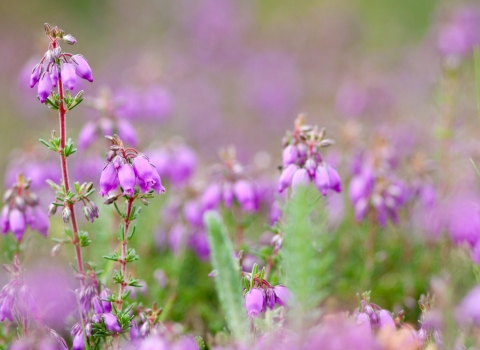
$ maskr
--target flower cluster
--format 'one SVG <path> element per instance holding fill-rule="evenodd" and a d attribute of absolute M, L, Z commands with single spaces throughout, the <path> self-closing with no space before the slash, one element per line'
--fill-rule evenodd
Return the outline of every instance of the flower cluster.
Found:
<path fill-rule="evenodd" d="M 153 149 L 149 152 L 150 156 L 150 162 L 155 165 L 162 179 L 168 179 L 173 186 L 181 187 L 186 185 L 196 170 L 198 161 L 195 152 L 181 141 L 182 140 L 174 139 L 165 147 L 158 149 Z"/>
<path fill-rule="evenodd" d="M 463 57 L 473 50 L 476 45 L 480 44 L 480 9 L 472 6 L 466 6 L 462 8 L 458 8 L 453 14 L 448 22 L 441 28 L 437 42 L 438 48 L 442 54 L 448 58 L 458 59 Z"/>
<path fill-rule="evenodd" d="M 79 293 L 79 298 L 81 310 L 81 317 L 85 323 L 84 328 L 81 322 L 77 322 L 71 329 L 71 334 L 73 338 L 73 349 L 78 350 L 83 350 L 85 347 L 85 338 L 89 338 L 93 334 L 92 329 L 99 324 L 104 324 L 107 331 L 113 333 L 118 333 L 122 331 L 122 329 L 117 320 L 117 318 L 112 312 L 112 305 L 110 301 L 111 291 L 107 288 L 105 286 L 99 294 L 99 284 L 93 271 L 92 272 L 89 279 L 87 278 Z"/>
<path fill-rule="evenodd" d="M 17 321 L 22 319 L 35 318 L 37 317 L 37 308 L 35 300 L 30 290 L 24 282 L 20 262 L 17 255 L 11 265 L 4 265 L 4 267 L 11 276 L 11 280 L 8 284 L 4 286 L 0 292 L 0 321 L 3 322 L 7 319 L 12 322 Z"/>
<path fill-rule="evenodd" d="M 41 103 L 45 102 L 49 96 L 53 88 L 56 87 L 59 81 L 63 83 L 69 90 L 73 90 L 76 83 L 76 76 L 89 81 L 93 82 L 92 70 L 85 59 L 82 55 L 74 55 L 62 52 L 60 47 L 57 41 L 62 40 L 68 44 L 72 45 L 76 42 L 75 38 L 62 30 L 57 27 L 51 28 L 49 24 L 45 24 L 45 32 L 51 41 L 48 50 L 44 55 L 40 62 L 33 68 L 30 79 L 30 87 L 33 88 L 38 82 L 38 97 Z"/>
<path fill-rule="evenodd" d="M 244 278 L 245 290 L 244 289 L 245 308 L 249 317 L 257 317 L 268 308 L 272 311 L 276 304 L 283 306 L 289 305 L 293 299 L 293 295 L 285 286 L 281 285 L 271 286 L 266 279 L 264 279 L 265 268 L 258 274 L 258 265 L 254 264 L 251 274 L 247 274 Z"/>
<path fill-rule="evenodd" d="M 28 225 L 32 229 L 37 231 L 44 236 L 48 236 L 49 224 L 48 216 L 39 205 L 39 200 L 36 194 L 30 191 L 31 180 L 23 178 L 23 175 L 19 175 L 16 182 L 11 189 L 7 190 L 4 196 L 4 206 L 1 213 L 0 221 L 2 233 L 5 234 L 11 231 L 19 242 L 21 241 Z"/>
<path fill-rule="evenodd" d="M 393 318 L 391 313 L 387 310 L 383 309 L 377 305 L 370 302 L 370 292 L 362 293 L 362 299 L 360 303 L 360 307 L 353 312 L 356 317 L 357 324 L 369 331 L 380 329 L 384 328 L 384 327 L 388 328 L 392 331 L 396 331 L 396 324 Z"/>
<path fill-rule="evenodd" d="M 139 191 L 134 187 L 137 185 L 143 193 L 153 190 L 159 193 L 164 193 L 165 189 L 162 185 L 160 177 L 155 167 L 151 164 L 146 156 L 131 148 L 125 149 L 121 140 L 117 135 L 112 136 L 106 136 L 112 143 L 111 149 L 107 155 L 107 161 L 100 178 L 100 194 L 103 196 L 109 195 L 109 192 L 116 189 L 120 185 L 123 191 L 123 195 L 127 196 L 131 198 Z"/>
<path fill-rule="evenodd" d="M 381 139 L 371 151 L 363 156 L 360 163 L 353 176 L 349 188 L 349 198 L 353 205 L 355 214 L 355 219 L 360 222 L 372 209 L 380 226 L 384 227 L 389 219 L 396 223 L 398 222 L 398 210 L 403 207 L 409 198 L 409 192 L 407 186 L 404 182 L 397 178 L 392 170 L 392 163 L 390 158 L 386 157 L 383 151 L 386 147 L 385 140 Z"/>
<path fill-rule="evenodd" d="M 283 141 L 283 169 L 279 181 L 279 192 L 283 192 L 287 188 L 291 186 L 294 191 L 300 185 L 306 186 L 312 181 L 323 196 L 327 195 L 329 190 L 341 192 L 341 180 L 339 174 L 333 167 L 326 163 L 320 151 L 321 147 L 327 147 L 333 144 L 333 140 L 325 139 L 325 129 L 320 130 L 316 127 L 305 125 L 305 116 L 299 115 L 295 122 L 295 127 L 293 132 L 286 135 Z"/>
<path fill-rule="evenodd" d="M 136 146 L 137 142 L 137 134 L 131 123 L 125 119 L 118 117 L 117 110 L 118 106 L 112 98 L 110 90 L 105 88 L 101 90 L 98 98 L 94 99 L 90 105 L 99 112 L 100 116 L 94 120 L 88 121 L 82 128 L 79 134 L 78 141 L 78 145 L 80 149 L 86 149 L 101 136 L 106 135 L 118 134 L 120 138 L 129 144 Z"/>
<path fill-rule="evenodd" d="M 228 149 L 220 153 L 223 163 L 218 168 L 217 179 L 208 186 L 203 194 L 201 201 L 204 211 L 217 208 L 222 202 L 226 208 L 230 208 L 235 201 L 238 203 L 242 210 L 248 213 L 257 212 L 259 209 L 260 198 L 258 189 L 254 183 L 248 178 L 244 168 L 237 160 L 234 149 Z"/>
<path fill-rule="evenodd" d="M 204 260 L 208 260 L 210 253 L 210 248 L 208 242 L 206 230 L 203 220 L 204 211 L 199 199 L 195 197 L 191 197 L 181 201 L 179 197 L 175 197 L 162 208 L 162 215 L 163 221 L 168 227 L 168 244 L 171 250 L 175 254 L 179 254 L 183 249 L 186 246 L 195 252 L 199 259 Z M 160 247 L 166 244 L 166 233 L 163 229 L 157 236 L 157 242 Z"/>

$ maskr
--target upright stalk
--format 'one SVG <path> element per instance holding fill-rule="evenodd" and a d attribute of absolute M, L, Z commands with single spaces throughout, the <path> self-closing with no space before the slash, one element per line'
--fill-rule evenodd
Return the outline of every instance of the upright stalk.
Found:
<path fill-rule="evenodd" d="M 125 218 L 124 227 L 122 238 L 121 257 L 119 261 L 121 265 L 121 272 L 123 280 L 120 284 L 119 289 L 119 294 L 117 300 L 117 307 L 121 312 L 123 302 L 122 295 L 123 297 L 124 290 L 128 283 L 127 278 L 127 260 L 126 262 L 127 252 L 128 234 L 132 209 L 133 205 L 134 198 L 129 198 L 127 202 L 127 209 Z"/>
<path fill-rule="evenodd" d="M 61 162 L 62 178 L 66 194 L 70 191 L 69 177 L 68 173 L 67 158 L 63 151 L 65 149 L 66 141 L 66 116 L 67 110 L 64 103 L 64 90 L 61 76 L 58 77 L 58 92 L 61 103 L 59 107 L 60 144 L 60 154 Z M 78 229 L 74 205 L 70 203 L 65 203 L 71 212 L 71 217 L 70 217 L 73 234 L 73 243 L 75 247 L 78 271 L 82 274 L 84 274 L 82 253 L 78 236 Z M 56 41 L 53 42 L 53 47 L 56 48 Z"/>

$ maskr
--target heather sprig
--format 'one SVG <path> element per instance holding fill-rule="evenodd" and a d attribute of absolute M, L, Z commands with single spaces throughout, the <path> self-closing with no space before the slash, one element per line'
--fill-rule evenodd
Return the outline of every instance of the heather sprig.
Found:
<path fill-rule="evenodd" d="M 282 192 L 290 186 L 294 193 L 298 186 L 307 185 L 312 181 L 322 195 L 326 196 L 330 190 L 341 192 L 341 180 L 339 174 L 330 164 L 326 163 L 324 157 L 320 151 L 322 148 L 331 146 L 334 142 L 332 139 L 325 138 L 326 131 L 325 128 L 320 129 L 316 126 L 305 125 L 305 121 L 306 117 L 301 114 L 296 118 L 293 132 L 288 132 L 283 141 L 283 149 L 282 156 L 283 160 L 282 171 L 279 181 L 278 192 Z"/>
<path fill-rule="evenodd" d="M 134 204 L 138 198 L 145 206 L 149 204 L 148 199 L 153 198 L 153 192 L 164 193 L 165 189 L 162 185 L 160 177 L 155 167 L 149 162 L 147 157 L 132 148 L 125 148 L 122 141 L 118 135 L 106 137 L 111 143 L 110 150 L 107 155 L 107 161 L 100 180 L 101 196 L 109 196 L 104 204 L 113 204 L 124 223 L 120 224 L 119 240 L 121 245 L 121 253 L 115 252 L 103 258 L 120 263 L 121 269 L 116 271 L 113 277 L 114 283 L 119 285 L 118 295 L 112 294 L 108 299 L 114 303 L 114 314 L 120 325 L 116 328 L 110 325 L 114 324 L 112 316 L 103 319 L 106 329 L 111 332 L 115 330 L 114 339 L 114 348 L 118 349 L 118 333 L 126 332 L 130 328 L 133 317 L 129 312 L 131 305 L 125 309 L 124 304 L 131 292 L 131 288 L 141 287 L 139 280 L 127 275 L 127 264 L 140 259 L 134 248 L 128 248 L 128 243 L 133 237 L 135 233 L 135 226 L 130 230 L 131 223 L 136 220 L 142 208 Z M 122 195 L 125 200 L 125 211 L 121 210 L 117 203 Z M 120 193 L 112 195 L 108 194 L 119 187 L 122 189 Z M 97 327 L 101 335 L 104 331 Z"/>
<path fill-rule="evenodd" d="M 74 89 L 77 74 L 80 78 L 93 82 L 92 70 L 83 56 L 63 52 L 59 44 L 61 40 L 70 45 L 75 44 L 76 39 L 57 27 L 51 27 L 47 22 L 44 26 L 45 33 L 50 41 L 46 52 L 42 59 L 33 69 L 29 86 L 34 87 L 38 82 L 38 97 L 41 103 L 45 103 L 51 109 L 58 110 L 60 133 L 59 137 L 53 132 L 49 141 L 41 140 L 49 149 L 59 154 L 61 159 L 62 179 L 62 185 L 52 184 L 57 193 L 56 199 L 51 205 L 56 206 L 63 206 L 62 217 L 65 223 L 71 222 L 71 241 L 75 247 L 78 273 L 83 273 L 84 269 L 81 249 L 82 245 L 79 232 L 75 210 L 75 204 L 81 201 L 85 204 L 85 214 L 91 222 L 94 217 L 98 217 L 98 211 L 93 203 L 87 197 L 93 192 L 90 184 L 81 185 L 76 184 L 73 192 L 70 186 L 70 182 L 67 163 L 67 158 L 76 151 L 73 141 L 67 138 L 66 125 L 66 114 L 83 101 L 83 91 L 81 91 L 73 98 L 68 91 Z M 54 213 L 56 208 L 50 207 L 50 213 Z"/>

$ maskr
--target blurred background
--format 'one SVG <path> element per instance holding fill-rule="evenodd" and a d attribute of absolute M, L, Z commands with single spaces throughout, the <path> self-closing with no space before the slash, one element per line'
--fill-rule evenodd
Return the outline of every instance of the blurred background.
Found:
<path fill-rule="evenodd" d="M 94 72 L 95 83 L 81 85 L 87 96 L 95 96 L 106 86 L 115 94 L 142 94 L 150 110 L 139 116 L 129 115 L 140 134 L 146 133 L 143 144 L 174 134 L 181 135 L 205 157 L 215 157 L 219 146 L 234 144 L 242 160 L 247 161 L 258 150 L 275 151 L 285 130 L 299 112 L 303 112 L 337 136 L 347 113 L 376 118 L 375 123 L 404 119 L 431 127 L 436 117 L 431 101 L 441 68 L 437 45 L 438 29 L 462 2 L 369 0 L 280 2 L 274 1 L 144 1 L 137 3 L 126 1 L 101 1 L 64 2 L 48 1 L 8 2 L 1 4 L 1 78 L 0 92 L 3 151 L 0 156 L 0 173 L 4 173 L 10 152 L 15 148 L 35 147 L 38 137 L 46 138 L 53 127 L 57 116 L 38 105 L 36 90 L 28 87 L 25 76 L 44 53 L 47 43 L 43 31 L 43 22 L 57 25 L 78 39 L 77 45 L 67 48 L 73 53 L 83 53 Z M 90 116 L 83 105 L 69 117 L 70 125 L 78 130 Z M 350 101 L 350 106 L 338 106 L 338 94 L 342 87 L 346 95 L 357 89 L 360 100 L 369 98 L 374 101 Z M 368 111 L 361 111 L 363 103 Z"/>

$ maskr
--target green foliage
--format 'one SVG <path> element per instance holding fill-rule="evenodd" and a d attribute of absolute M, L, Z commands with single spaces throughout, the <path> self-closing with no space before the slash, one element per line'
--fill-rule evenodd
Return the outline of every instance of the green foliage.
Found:
<path fill-rule="evenodd" d="M 323 213 L 318 217 L 314 217 L 314 209 L 319 207 L 311 204 L 316 200 L 310 194 L 307 188 L 300 188 L 286 206 L 286 219 L 282 252 L 283 259 L 282 266 L 285 273 L 285 283 L 295 296 L 295 309 L 304 316 L 312 310 L 324 299 L 328 292 L 327 288 L 332 278 L 333 263 L 335 256 L 332 250 L 327 248 L 331 239 L 327 232 Z"/>
<path fill-rule="evenodd" d="M 233 247 L 221 218 L 216 212 L 206 212 L 205 219 L 211 251 L 211 257 L 213 266 L 217 272 L 217 276 L 215 278 L 215 282 L 218 296 L 225 315 L 230 330 L 236 339 L 244 339 L 247 334 L 247 330 L 246 313 L 243 306 L 242 287 L 238 265 L 234 258 L 234 252 Z"/>

